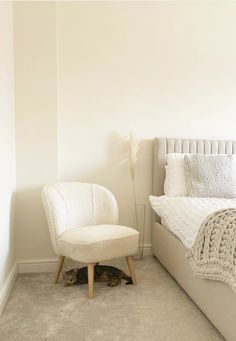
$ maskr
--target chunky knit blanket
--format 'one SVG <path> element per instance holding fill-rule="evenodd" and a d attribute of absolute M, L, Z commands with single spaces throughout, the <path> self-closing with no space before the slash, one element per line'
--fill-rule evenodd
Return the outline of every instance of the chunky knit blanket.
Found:
<path fill-rule="evenodd" d="M 208 216 L 202 224 L 197 237 L 191 249 L 187 252 L 186 256 L 192 268 L 195 275 L 201 278 L 222 281 L 228 284 L 236 293 L 236 208 L 234 209 L 224 209 L 216 212 Z"/>

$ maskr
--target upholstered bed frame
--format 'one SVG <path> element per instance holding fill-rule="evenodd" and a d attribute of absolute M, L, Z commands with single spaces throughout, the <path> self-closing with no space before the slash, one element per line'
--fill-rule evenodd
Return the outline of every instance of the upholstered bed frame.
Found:
<path fill-rule="evenodd" d="M 209 280 L 200 279 L 194 276 L 190 267 L 185 257 L 187 250 L 183 243 L 161 224 L 158 216 L 154 215 L 152 230 L 152 237 L 153 253 L 167 270 L 187 293 L 228 341 L 236 341 L 236 295 L 229 286 L 221 282 Z M 236 141 L 217 141 L 177 139 L 157 138 L 154 142 L 153 195 L 159 196 L 163 195 L 166 158 L 166 154 L 175 152 L 180 153 L 213 154 L 236 154 Z"/>

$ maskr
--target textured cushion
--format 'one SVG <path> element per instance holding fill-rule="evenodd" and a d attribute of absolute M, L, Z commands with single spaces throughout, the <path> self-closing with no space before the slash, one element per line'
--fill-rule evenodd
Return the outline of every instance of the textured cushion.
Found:
<path fill-rule="evenodd" d="M 196 197 L 207 197 L 230 198 L 236 198 L 236 161 L 234 156 L 230 155 L 185 155 L 184 158 L 185 169 L 187 190 L 189 196 Z"/>
<path fill-rule="evenodd" d="M 58 246 L 60 254 L 77 261 L 86 263 L 102 261 L 103 260 L 107 260 L 118 257 L 131 255 L 135 254 L 137 250 L 139 233 L 135 229 L 118 225 L 97 225 L 95 226 L 91 226 L 74 228 L 65 232 L 58 240 Z"/>
<path fill-rule="evenodd" d="M 171 153 L 167 155 L 166 178 L 165 182 L 165 186 L 164 190 L 166 195 L 171 196 L 186 196 L 187 194 L 184 165 L 184 155 L 186 154 L 175 153 Z"/>

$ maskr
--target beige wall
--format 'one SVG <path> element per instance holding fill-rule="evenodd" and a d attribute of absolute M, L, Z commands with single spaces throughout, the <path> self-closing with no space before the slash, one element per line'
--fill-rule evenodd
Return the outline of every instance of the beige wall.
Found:
<path fill-rule="evenodd" d="M 46 258 L 52 255 L 47 228 L 40 204 L 39 189 L 44 183 L 58 178 L 62 180 L 94 181 L 109 187 L 117 197 L 121 214 L 121 223 L 132 225 L 132 200 L 129 174 L 126 166 L 123 162 L 126 150 L 124 137 L 131 128 L 141 140 L 141 149 L 138 161 L 136 182 L 139 202 L 148 204 L 148 196 L 151 192 L 152 154 L 152 141 L 155 136 L 164 136 L 235 139 L 236 107 L 236 38 L 236 2 L 76 2 L 34 3 L 18 3 L 15 8 L 17 107 L 16 113 L 17 135 L 17 184 L 19 192 L 17 219 L 18 254 L 20 258 Z M 147 212 L 145 243 L 150 244 L 150 211 Z"/>
<path fill-rule="evenodd" d="M 152 154 L 152 139 L 156 136 L 169 136 L 209 138 L 236 138 L 235 126 L 236 122 L 236 38 L 236 3 L 160 2 L 130 2 L 74 3 L 58 3 L 57 8 L 58 70 L 58 102 L 59 142 L 58 147 L 60 179 L 71 179 L 98 182 L 107 186 L 112 190 L 118 199 L 121 212 L 121 223 L 132 224 L 132 199 L 129 174 L 125 165 L 121 165 L 125 153 L 124 138 L 130 128 L 142 139 L 141 150 L 137 167 L 137 182 L 138 202 L 148 204 L 148 196 L 151 192 Z M 146 223 L 146 243 L 150 243 L 150 211 Z"/>
<path fill-rule="evenodd" d="M 0 203 L 1 207 L 0 212 L 0 292 L 5 282 L 7 277 L 10 272 L 15 261 L 15 238 L 13 222 L 13 207 L 15 187 L 15 153 L 14 118 L 14 67 L 13 44 L 13 9 L 11 3 L 5 3 L 1 2 L 0 5 L 0 87 L 0 157 L 1 161 L 0 172 Z"/>
<path fill-rule="evenodd" d="M 16 86 L 16 158 L 17 180 L 16 220 L 17 232 L 17 255 L 20 259 L 43 258 L 49 258 L 53 256 L 48 230 L 41 202 L 41 188 L 45 183 L 57 180 L 57 126 L 56 67 L 56 46 L 55 3 L 23 2 L 17 2 L 14 9 L 15 21 L 15 64 Z"/>

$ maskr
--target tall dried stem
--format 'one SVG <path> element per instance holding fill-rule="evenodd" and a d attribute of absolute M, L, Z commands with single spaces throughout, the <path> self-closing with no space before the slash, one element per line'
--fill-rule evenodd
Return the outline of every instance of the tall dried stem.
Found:
<path fill-rule="evenodd" d="M 134 204 L 135 216 L 137 228 L 139 227 L 138 215 L 137 208 L 137 203 L 135 185 L 135 180 L 136 168 L 137 156 L 139 149 L 139 143 L 135 136 L 132 132 L 129 132 L 129 159 L 130 173 L 132 180 L 132 185 Z"/>

